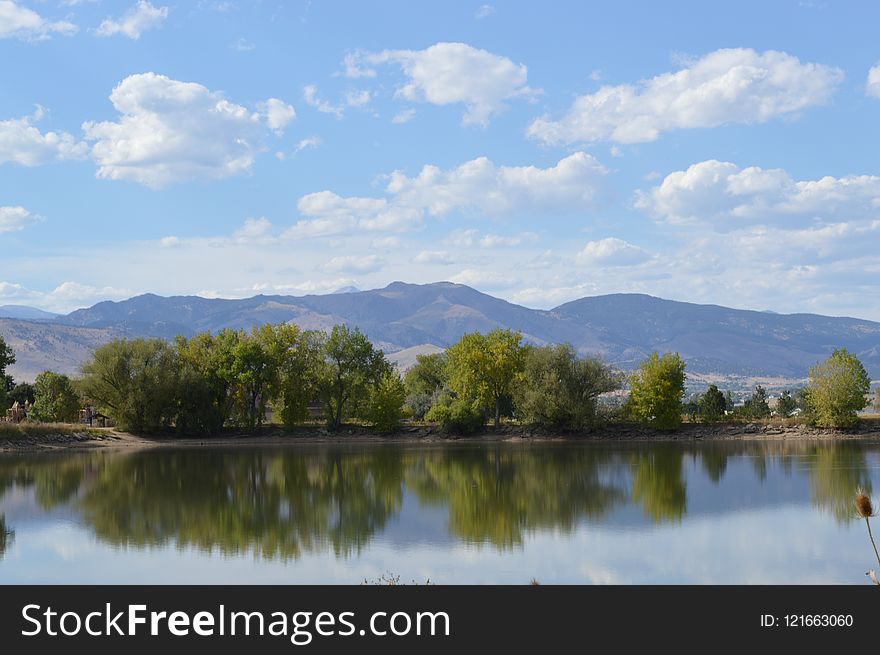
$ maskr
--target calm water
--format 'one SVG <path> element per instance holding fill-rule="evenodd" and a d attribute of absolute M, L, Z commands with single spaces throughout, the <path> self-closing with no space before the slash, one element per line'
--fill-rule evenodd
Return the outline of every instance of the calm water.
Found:
<path fill-rule="evenodd" d="M 526 583 L 533 577 L 545 583 L 869 583 L 864 573 L 876 564 L 863 521 L 854 520 L 852 500 L 856 487 L 880 489 L 880 448 L 877 444 L 754 442 L 704 445 L 652 444 L 626 445 L 566 444 L 410 447 L 376 445 L 77 453 L 0 457 L 0 583 L 357 583 L 390 572 L 407 581 L 450 583 Z"/>

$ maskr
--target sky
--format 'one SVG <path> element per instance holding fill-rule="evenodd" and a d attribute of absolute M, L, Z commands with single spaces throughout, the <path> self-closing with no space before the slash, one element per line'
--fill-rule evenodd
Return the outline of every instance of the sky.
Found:
<path fill-rule="evenodd" d="M 584 296 L 631 291 L 684 301 L 787 313 L 810 312 L 880 320 L 880 40 L 880 4 L 873 2 L 495 2 L 325 1 L 0 0 L 0 304 L 23 304 L 60 312 L 144 293 L 217 297 L 327 293 L 344 287 L 381 288 L 391 282 L 457 282 L 529 307 L 548 308 Z"/>

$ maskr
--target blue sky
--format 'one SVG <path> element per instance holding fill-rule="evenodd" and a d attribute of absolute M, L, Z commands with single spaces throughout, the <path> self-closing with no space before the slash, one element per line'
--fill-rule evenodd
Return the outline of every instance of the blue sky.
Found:
<path fill-rule="evenodd" d="M 680 300 L 786 312 L 805 311 L 880 319 L 880 175 L 876 154 L 880 145 L 880 50 L 876 37 L 880 6 L 869 2 L 679 3 L 218 1 L 0 0 L 0 304 L 27 304 L 60 311 L 146 292 L 232 297 L 329 292 L 340 287 L 376 288 L 395 280 L 421 283 L 450 279 L 528 306 L 547 308 L 584 295 L 635 291 Z"/>

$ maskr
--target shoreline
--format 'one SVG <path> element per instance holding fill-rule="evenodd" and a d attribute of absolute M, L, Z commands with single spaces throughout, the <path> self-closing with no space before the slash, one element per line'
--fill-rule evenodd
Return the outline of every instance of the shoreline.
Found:
<path fill-rule="evenodd" d="M 338 432 L 330 432 L 322 426 L 305 426 L 290 430 L 271 426 L 256 434 L 235 431 L 202 437 L 178 437 L 171 435 L 153 435 L 139 436 L 109 428 L 90 428 L 71 426 L 69 431 L 39 434 L 0 435 L 0 454 L 69 451 L 114 450 L 152 448 L 199 448 L 333 444 L 473 444 L 506 442 L 521 443 L 685 442 L 690 443 L 733 441 L 865 441 L 880 440 L 880 417 L 864 419 L 856 428 L 842 429 L 818 428 L 805 425 L 780 425 L 757 423 L 729 424 L 684 424 L 676 431 L 668 432 L 632 424 L 613 424 L 587 432 L 549 432 L 518 425 L 503 425 L 497 431 L 491 428 L 473 435 L 458 435 L 445 433 L 433 426 L 410 426 L 390 434 L 381 434 L 361 426 L 345 426 Z"/>

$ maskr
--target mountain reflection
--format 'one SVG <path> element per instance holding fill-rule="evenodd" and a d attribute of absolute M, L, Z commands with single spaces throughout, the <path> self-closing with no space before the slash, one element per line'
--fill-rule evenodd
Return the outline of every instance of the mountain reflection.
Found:
<path fill-rule="evenodd" d="M 446 512 L 445 531 L 456 540 L 504 549 L 518 547 L 529 534 L 549 530 L 568 533 L 585 524 L 674 524 L 693 514 L 736 510 L 746 495 L 752 503 L 815 505 L 841 523 L 853 518 L 852 499 L 856 488 L 872 491 L 866 446 L 856 443 L 768 443 L 547 445 L 527 446 L 496 444 L 428 448 L 381 446 L 336 446 L 277 449 L 159 449 L 129 453 L 100 452 L 0 458 L 0 557 L 11 546 L 13 531 L 3 500 L 13 488 L 31 493 L 36 513 L 63 509 L 92 531 L 99 540 L 120 547 L 146 548 L 169 545 L 232 556 L 249 553 L 269 559 L 294 559 L 306 553 L 331 551 L 339 558 L 357 553 L 395 522 L 403 523 L 402 508 L 406 499 L 418 512 L 433 506 Z"/>

